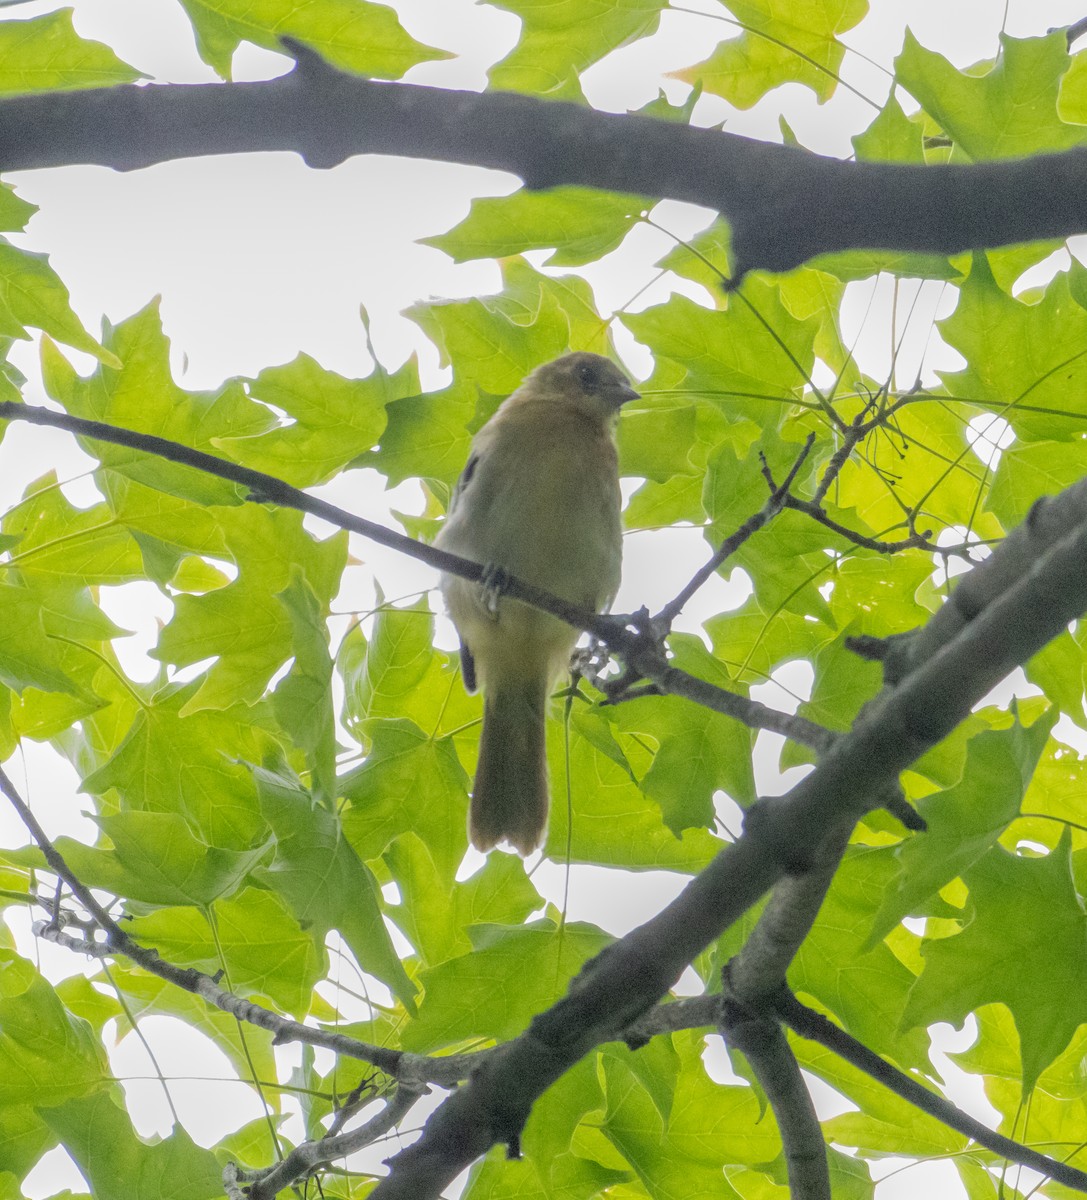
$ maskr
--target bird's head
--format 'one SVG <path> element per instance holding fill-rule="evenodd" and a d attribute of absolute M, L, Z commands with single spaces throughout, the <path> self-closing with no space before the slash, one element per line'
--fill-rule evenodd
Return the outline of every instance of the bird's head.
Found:
<path fill-rule="evenodd" d="M 574 406 L 596 419 L 610 421 L 624 403 L 639 398 L 623 371 L 608 358 L 594 353 L 579 351 L 563 356 L 539 367 L 531 373 L 520 391 L 534 398 L 548 399 Z"/>

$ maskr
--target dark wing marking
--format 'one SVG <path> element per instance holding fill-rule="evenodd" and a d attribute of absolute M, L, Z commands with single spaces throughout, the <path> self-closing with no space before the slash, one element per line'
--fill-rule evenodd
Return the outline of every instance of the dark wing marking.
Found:
<path fill-rule="evenodd" d="M 454 488 L 449 508 L 450 512 L 454 509 L 459 498 L 466 489 L 474 476 L 480 457 L 478 453 L 472 453 L 469 458 Z"/>
<path fill-rule="evenodd" d="M 461 641 L 460 648 L 460 656 L 462 675 L 466 692 L 473 693 L 477 690 L 477 682 L 474 659 L 470 650 L 465 643 Z"/>

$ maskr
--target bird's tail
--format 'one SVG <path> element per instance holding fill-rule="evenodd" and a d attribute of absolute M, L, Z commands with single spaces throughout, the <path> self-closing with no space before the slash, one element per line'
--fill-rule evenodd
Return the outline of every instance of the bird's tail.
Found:
<path fill-rule="evenodd" d="M 512 680 L 494 680 L 486 690 L 480 752 L 471 803 L 469 832 L 473 845 L 482 852 L 507 839 L 523 856 L 532 853 L 544 840 L 548 808 L 548 792 L 545 735 L 545 714 L 548 690 L 546 677 L 531 672 Z"/>

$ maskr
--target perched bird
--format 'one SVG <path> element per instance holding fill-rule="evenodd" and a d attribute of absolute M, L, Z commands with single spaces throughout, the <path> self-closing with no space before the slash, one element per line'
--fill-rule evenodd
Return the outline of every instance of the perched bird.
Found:
<path fill-rule="evenodd" d="M 506 573 L 584 607 L 600 612 L 612 602 L 620 581 L 621 557 L 620 495 L 614 434 L 620 406 L 638 396 L 620 369 L 607 357 L 576 351 L 535 369 L 477 434 L 435 545 L 486 566 L 491 577 Z M 443 573 L 441 589 L 460 638 L 464 682 L 468 690 L 484 689 L 484 719 L 470 814 L 471 843 L 484 852 L 505 839 L 526 856 L 544 841 L 548 807 L 544 714 L 551 688 L 568 663 L 579 632 L 557 618 L 503 595 L 499 590 Z"/>

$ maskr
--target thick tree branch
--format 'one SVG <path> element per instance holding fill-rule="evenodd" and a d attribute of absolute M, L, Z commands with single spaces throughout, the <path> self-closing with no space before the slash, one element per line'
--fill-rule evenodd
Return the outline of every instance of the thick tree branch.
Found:
<path fill-rule="evenodd" d="M 337 1053 L 376 1065 L 399 1082 L 397 1105 L 410 1107 L 430 1082 L 447 1088 L 468 1078 L 496 1049 L 492 1049 L 434 1058 L 372 1046 L 349 1037 L 306 1027 L 224 991 L 206 974 L 173 966 L 150 951 L 143 952 L 154 957 L 139 964 L 159 977 L 186 990 L 192 990 L 214 1006 L 275 1033 L 277 1044 L 294 1040 L 325 1047 Z M 1081 1190 L 1087 1191 L 1087 1175 L 986 1129 L 964 1113 L 902 1074 L 827 1020 L 780 992 L 773 1003 L 781 1018 L 798 1033 L 827 1046 L 896 1092 L 983 1146 Z M 659 1034 L 715 1026 L 720 1020 L 721 995 L 707 995 L 659 1004 L 616 1035 L 634 1047 Z M 118 949 L 100 941 L 70 935 L 58 926 L 61 915 L 53 905 L 53 921 L 35 924 L 34 934 L 73 951 L 95 957 L 126 955 L 133 944 Z M 373 1140 L 368 1136 L 369 1124 L 344 1136 L 360 1142 L 335 1142 L 328 1138 L 309 1144 L 300 1156 L 291 1159 L 301 1174 Z M 52 849 L 54 870 L 64 867 L 63 877 L 79 899 L 85 889 L 41 830 L 40 839 Z M 239 1183 L 242 1173 L 229 1164 L 223 1175 L 228 1195 L 243 1196 Z M 9 794 L 21 816 L 25 803 L 8 780 Z M 65 922 L 82 928 L 90 923 L 71 917 Z M 264 1181 L 267 1173 L 252 1172 L 246 1178 Z M 195 977 L 202 985 L 194 990 L 189 984 Z M 387 1107 L 374 1120 L 386 1118 Z"/>
<path fill-rule="evenodd" d="M 819 1120 L 796 1059 L 780 1026 L 773 1015 L 751 1010 L 727 995 L 722 1000 L 721 1032 L 728 1042 L 745 1055 L 770 1104 L 781 1134 L 788 1173 L 790 1200 L 832 1200 L 826 1147 Z"/>
<path fill-rule="evenodd" d="M 1067 525 L 1065 536 L 1041 549 L 1031 568 L 983 606 L 966 626 L 867 707 L 852 731 L 836 740 L 813 771 L 786 795 L 763 801 L 749 813 L 742 837 L 728 847 L 664 910 L 586 965 L 563 1000 L 534 1019 L 526 1033 L 494 1051 L 470 1081 L 445 1101 L 429 1119 L 422 1139 L 391 1160 L 392 1174 L 373 1192 L 374 1200 L 422 1200 L 436 1196 L 466 1166 L 500 1140 L 515 1148 L 534 1100 L 595 1045 L 616 1035 L 662 998 L 689 962 L 783 876 L 811 866 L 812 850 L 829 829 L 861 814 L 895 784 L 899 773 L 950 732 L 968 715 L 973 705 L 1015 666 L 1027 660 L 1087 609 L 1087 520 Z M 1082 482 L 1051 503 L 1050 508 L 1066 514 L 1077 507 L 1066 496 L 1087 492 Z"/>
<path fill-rule="evenodd" d="M 1052 1158 L 991 1130 L 883 1059 L 819 1013 L 800 1003 L 791 992 L 783 990 L 775 1002 L 776 1014 L 798 1035 L 823 1045 L 918 1108 L 997 1155 L 1030 1168 L 1077 1191 L 1087 1192 L 1087 1173 Z"/>
<path fill-rule="evenodd" d="M 931 166 L 833 161 L 793 147 L 765 144 L 734 135 L 509 93 L 473 93 L 367 80 L 339 73 L 308 52 L 294 49 L 300 63 L 292 73 L 273 81 L 237 84 L 130 86 L 14 97 L 0 101 L 0 171 L 12 171 L 92 163 L 130 170 L 177 158 L 244 152 L 295 151 L 314 167 L 331 167 L 358 154 L 388 154 L 465 163 L 513 171 L 534 189 L 570 184 L 686 201 L 719 210 L 730 219 L 738 276 L 751 269 L 789 270 L 817 254 L 855 248 L 950 253 L 1087 232 L 1087 149 L 1010 161 Z"/>

